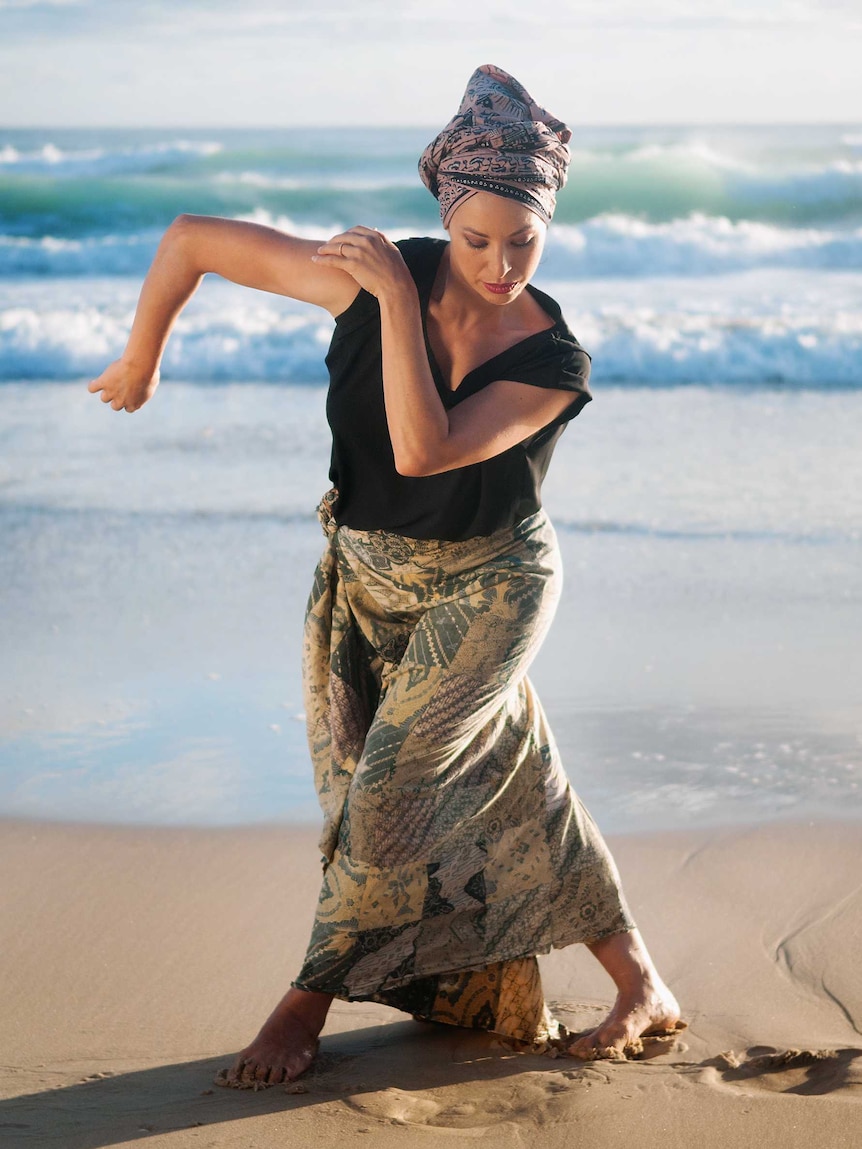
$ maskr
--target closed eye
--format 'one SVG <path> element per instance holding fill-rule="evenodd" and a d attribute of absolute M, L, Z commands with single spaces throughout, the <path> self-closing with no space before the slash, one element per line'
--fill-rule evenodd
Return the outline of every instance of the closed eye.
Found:
<path fill-rule="evenodd" d="M 512 246 L 519 248 L 525 248 L 534 243 L 535 238 L 534 234 L 525 240 L 518 242 L 512 240 Z M 469 247 L 475 250 L 481 250 L 488 246 L 486 242 L 474 242 L 465 236 L 465 239 Z"/>

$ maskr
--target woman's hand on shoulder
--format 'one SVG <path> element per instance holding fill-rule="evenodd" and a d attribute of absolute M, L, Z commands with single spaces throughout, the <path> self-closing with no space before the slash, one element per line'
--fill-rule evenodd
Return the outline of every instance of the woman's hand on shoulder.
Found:
<path fill-rule="evenodd" d="M 380 299 L 390 292 L 400 292 L 415 285 L 399 249 L 380 231 L 361 225 L 357 225 L 333 237 L 320 247 L 312 258 L 315 263 L 347 272 L 359 286 Z"/>
<path fill-rule="evenodd" d="M 159 369 L 144 371 L 121 358 L 110 364 L 100 376 L 89 383 L 88 389 L 92 394 L 100 393 L 101 401 L 116 410 L 136 411 L 152 397 L 158 385 L 160 376 Z"/>

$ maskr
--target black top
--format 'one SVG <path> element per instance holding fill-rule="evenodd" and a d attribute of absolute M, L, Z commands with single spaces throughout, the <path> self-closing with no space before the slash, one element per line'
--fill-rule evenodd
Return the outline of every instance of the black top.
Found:
<path fill-rule="evenodd" d="M 361 530 L 387 530 L 414 538 L 462 540 L 513 525 L 539 509 L 541 485 L 556 442 L 568 422 L 592 399 L 588 386 L 590 358 L 567 327 L 557 302 L 531 285 L 526 288 L 554 321 L 553 327 L 529 336 L 469 372 L 454 391 L 446 384 L 426 337 L 429 364 L 442 402 L 448 410 L 496 380 L 505 379 L 536 386 L 571 391 L 574 399 L 561 415 L 536 434 L 490 459 L 430 476 L 405 477 L 396 472 L 384 405 L 380 316 L 377 299 L 363 288 L 349 307 L 339 315 L 326 360 L 330 375 L 326 414 L 333 434 L 330 479 L 340 492 L 334 515 L 337 523 Z M 417 237 L 397 244 L 416 284 L 424 329 L 429 300 L 446 241 Z"/>

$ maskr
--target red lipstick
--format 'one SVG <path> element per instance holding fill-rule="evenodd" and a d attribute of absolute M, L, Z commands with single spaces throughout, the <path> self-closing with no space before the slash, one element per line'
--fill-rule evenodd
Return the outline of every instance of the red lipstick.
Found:
<path fill-rule="evenodd" d="M 513 282 L 501 284 L 491 283 L 486 283 L 483 285 L 491 292 L 497 294 L 507 294 L 514 290 L 517 284 Z"/>

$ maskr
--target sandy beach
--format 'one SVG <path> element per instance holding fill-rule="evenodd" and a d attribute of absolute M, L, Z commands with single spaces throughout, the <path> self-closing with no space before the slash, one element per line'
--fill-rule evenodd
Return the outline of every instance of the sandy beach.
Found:
<path fill-rule="evenodd" d="M 80 1149 L 122 1145 L 246 1147 L 468 1145 L 487 1135 L 495 1146 L 547 1145 L 749 1147 L 855 1147 L 862 1131 L 862 1021 L 858 957 L 862 943 L 862 827 L 850 822 L 806 822 L 609 837 L 636 917 L 660 968 L 681 1001 L 688 1027 L 674 1046 L 642 1060 L 588 1063 L 510 1051 L 486 1035 L 423 1025 L 380 1005 L 335 1003 L 315 1067 L 296 1084 L 253 1093 L 217 1089 L 212 1077 L 251 1036 L 287 985 L 303 954 L 319 885 L 315 829 L 304 827 L 201 829 L 110 827 L 11 820 L 0 823 L 0 851 L 5 879 L 0 897 L 0 1062 L 0 1128 L 5 1146 Z M 611 982 L 584 947 L 575 946 L 541 958 L 547 998 L 570 1029 L 586 1029 L 611 1002 Z"/>

